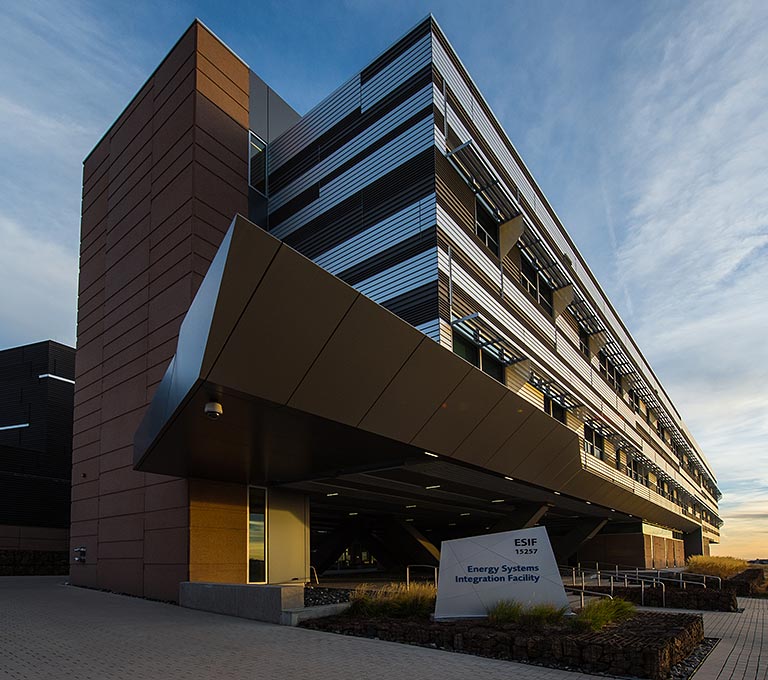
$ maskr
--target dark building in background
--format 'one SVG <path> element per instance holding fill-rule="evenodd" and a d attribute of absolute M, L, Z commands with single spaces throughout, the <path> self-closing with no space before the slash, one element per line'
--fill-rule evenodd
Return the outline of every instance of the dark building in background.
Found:
<path fill-rule="evenodd" d="M 0 351 L 0 575 L 68 573 L 68 532 L 70 517 L 71 464 L 75 349 L 52 341 L 46 341 Z"/>

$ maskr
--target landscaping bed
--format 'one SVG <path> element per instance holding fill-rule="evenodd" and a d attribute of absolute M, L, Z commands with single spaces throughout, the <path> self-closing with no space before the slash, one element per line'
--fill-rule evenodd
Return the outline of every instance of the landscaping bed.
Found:
<path fill-rule="evenodd" d="M 733 590 L 727 590 L 724 582 L 722 590 L 697 586 L 690 586 L 685 589 L 666 586 L 666 607 L 673 608 L 712 611 L 734 612 L 739 611 L 736 596 Z M 663 607 L 662 592 L 661 587 L 645 587 L 643 596 L 639 587 L 614 586 L 613 595 L 637 604 L 652 607 Z M 607 586 L 590 586 L 590 589 L 599 592 L 610 593 L 611 589 Z"/>
<path fill-rule="evenodd" d="M 739 596 L 746 597 L 760 595 L 765 592 L 765 574 L 762 567 L 751 567 L 723 581 L 723 588 L 728 590 Z"/>
<path fill-rule="evenodd" d="M 331 588 L 316 586 L 306 586 L 304 592 L 304 607 L 321 606 L 349 602 L 352 589 L 335 588 Z"/>
<path fill-rule="evenodd" d="M 492 624 L 486 620 L 468 620 L 437 622 L 422 618 L 367 617 L 343 615 L 305 621 L 301 626 L 316 630 L 404 643 L 490 657 L 583 671 L 663 680 L 669 677 L 671 668 L 686 658 L 703 640 L 703 622 L 700 615 L 639 612 L 624 621 L 608 625 L 598 631 L 579 631 L 567 623 L 550 624 L 534 627 L 522 623 Z"/>

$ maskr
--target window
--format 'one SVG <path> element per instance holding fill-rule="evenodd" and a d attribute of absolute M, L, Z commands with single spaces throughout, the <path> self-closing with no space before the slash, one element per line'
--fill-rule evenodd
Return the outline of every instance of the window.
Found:
<path fill-rule="evenodd" d="M 453 352 L 495 379 L 504 384 L 504 363 L 485 350 L 480 352 L 479 348 L 469 339 L 454 331 L 453 338 Z"/>
<path fill-rule="evenodd" d="M 266 583 L 266 524 L 265 520 L 266 498 L 266 490 L 258 487 L 249 487 L 249 507 L 248 582 L 253 583 Z"/>
<path fill-rule="evenodd" d="M 479 351 L 477 346 L 468 339 L 454 330 L 453 337 L 453 352 L 473 365 L 479 367 Z"/>
<path fill-rule="evenodd" d="M 628 472 L 630 477 L 645 486 L 649 486 L 648 472 L 644 465 L 638 460 L 633 458 L 629 460 L 629 468 Z"/>
<path fill-rule="evenodd" d="M 523 287 L 546 312 L 551 315 L 553 314 L 553 288 L 547 280 L 542 276 L 526 253 L 521 250 L 521 283 Z"/>
<path fill-rule="evenodd" d="M 606 354 L 602 350 L 598 353 L 599 365 L 599 371 L 608 384 L 617 394 L 621 395 L 622 391 L 621 386 L 621 374 Z"/>
<path fill-rule="evenodd" d="M 481 357 L 482 364 L 481 369 L 487 374 L 503 384 L 504 384 L 504 364 L 487 352 L 483 351 Z"/>
<path fill-rule="evenodd" d="M 556 402 L 548 396 L 544 395 L 544 411 L 553 418 L 562 423 L 566 423 L 566 410 L 563 406 Z"/>
<path fill-rule="evenodd" d="M 499 225 L 498 221 L 480 202 L 476 197 L 475 232 L 482 242 L 498 257 L 500 252 L 499 245 Z"/>
<path fill-rule="evenodd" d="M 266 180 L 266 143 L 253 133 L 251 132 L 249 136 L 249 185 L 254 189 L 264 195 L 267 195 Z"/>
<path fill-rule="evenodd" d="M 583 327 L 579 326 L 579 349 L 583 356 L 587 359 L 591 359 L 591 353 L 589 343 L 590 334 L 586 331 Z"/>
<path fill-rule="evenodd" d="M 602 460 L 603 460 L 605 455 L 604 446 L 604 437 L 587 424 L 584 424 L 584 451 Z"/>
<path fill-rule="evenodd" d="M 634 413 L 640 413 L 640 399 L 638 394 L 634 389 L 630 389 L 627 396 L 628 398 L 628 402 Z"/>

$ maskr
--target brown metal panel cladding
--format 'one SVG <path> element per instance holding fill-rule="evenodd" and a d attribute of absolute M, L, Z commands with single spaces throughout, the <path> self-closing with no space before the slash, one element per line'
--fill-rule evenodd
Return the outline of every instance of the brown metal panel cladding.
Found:
<path fill-rule="evenodd" d="M 512 392 L 507 392 L 500 402 L 488 412 L 486 416 L 481 422 L 454 450 L 453 456 L 467 462 L 479 465 L 485 465 L 508 438 L 513 437 L 517 430 L 537 411 L 534 406 L 522 400 Z"/>
<path fill-rule="evenodd" d="M 213 63 L 202 54 L 198 54 L 197 68 L 198 70 L 198 83 L 202 76 L 212 83 L 236 103 L 238 108 L 232 112 L 226 107 L 221 107 L 225 110 L 236 120 L 242 122 L 239 117 L 242 111 L 248 112 L 248 86 L 246 82 L 244 90 L 226 77 L 221 77 L 222 73 L 216 64 Z M 238 62 L 238 64 L 246 74 L 248 68 Z"/>
<path fill-rule="evenodd" d="M 247 108 L 247 97 L 249 90 L 249 78 L 248 67 L 225 45 L 203 25 L 197 23 L 197 50 L 199 54 L 216 67 L 223 79 L 218 74 L 215 79 L 220 80 L 226 79 L 231 82 L 238 90 L 246 95 L 244 106 Z M 244 127 L 248 126 L 246 121 Z"/>
<path fill-rule="evenodd" d="M 561 425 L 542 412 L 537 412 L 533 417 L 541 428 L 545 418 L 555 423 L 553 429 L 546 435 L 529 451 L 525 453 L 525 446 L 519 449 L 515 447 L 507 448 L 506 453 L 511 453 L 514 460 L 510 468 L 511 476 L 542 484 L 553 489 L 559 489 L 570 479 L 581 470 L 578 436 L 572 431 Z M 501 459 L 495 457 L 493 462 L 501 464 Z M 502 458 L 505 452 L 498 452 Z M 547 451 L 547 456 L 540 455 Z"/>
<path fill-rule="evenodd" d="M 401 441 L 410 442 L 471 370 L 471 366 L 457 356 L 445 354 L 443 349 L 429 339 L 425 338 L 360 423 L 360 428 Z"/>
<path fill-rule="evenodd" d="M 240 167 L 243 176 L 247 178 L 247 167 L 241 167 L 247 165 L 247 151 L 248 131 L 233 120 L 223 111 L 198 92 L 195 92 L 195 119 L 196 135 L 204 139 L 199 139 L 199 144 L 207 144 L 206 137 L 219 150 L 215 153 L 219 159 L 235 167 Z"/>
<path fill-rule="evenodd" d="M 75 461 L 102 458 L 101 503 L 94 510 L 103 518 L 125 518 L 127 525 L 144 517 L 144 511 L 162 515 L 187 507 L 186 480 L 143 486 L 152 479 L 118 467 L 130 463 L 124 457 L 162 366 L 173 354 L 179 322 L 191 300 L 200 278 L 234 211 L 247 209 L 246 181 L 248 69 L 196 22 L 161 64 L 86 161 L 84 171 L 83 254 L 87 255 L 81 274 L 78 364 L 78 388 L 89 389 L 89 403 L 80 401 L 89 410 L 102 390 L 101 407 L 83 415 L 76 443 Z M 101 537 L 106 550 L 96 578 L 101 586 L 136 593 L 164 593 L 164 597 L 175 598 L 177 581 L 186 577 L 187 559 L 186 539 L 160 541 L 162 535 L 149 533 L 135 540 L 168 553 L 149 557 L 142 547 L 143 560 L 109 559 L 108 534 Z M 78 564 L 73 570 L 74 582 L 94 582 L 94 570 Z M 193 190 L 198 183 L 208 205 L 196 210 Z M 154 561 L 159 584 L 141 575 L 143 561 L 149 569 Z M 195 82 L 203 82 L 212 101 L 195 91 Z M 188 522 L 176 519 L 174 531 L 181 537 Z M 192 234 L 195 224 L 207 234 L 205 242 Z M 209 222 L 220 223 L 218 232 L 194 216 L 196 212 Z M 195 134 L 196 107 L 205 131 Z M 95 540 L 88 561 L 99 558 Z M 84 505 L 78 513 L 94 512 Z M 89 520 L 78 518 L 81 528 Z"/>
<path fill-rule="evenodd" d="M 255 382 L 264 385 L 264 392 L 260 396 L 276 403 L 285 403 L 299 384 L 320 351 L 359 294 L 336 279 L 331 287 L 321 282 L 326 273 L 318 268 L 298 267 L 297 262 L 303 260 L 302 256 L 288 248 L 281 247 L 227 342 L 225 348 L 208 377 L 213 382 L 224 382 L 219 377 L 235 375 L 235 381 L 230 384 L 232 388 L 247 391 L 249 385 Z M 280 317 L 284 312 L 287 299 L 296 300 L 297 304 L 293 310 L 298 325 L 278 325 L 264 320 Z M 255 356 L 272 358 L 266 363 L 248 361 L 246 357 Z M 299 331 L 303 325 L 314 329 L 311 335 Z"/>
<path fill-rule="evenodd" d="M 238 108 L 234 114 L 224 105 L 219 104 L 214 97 L 208 97 L 216 103 L 234 119 L 244 127 L 248 128 L 248 118 L 249 68 L 209 31 L 202 25 L 198 23 L 196 48 L 198 56 L 198 70 L 203 72 L 210 81 L 236 103 Z M 245 112 L 246 118 L 241 118 L 241 108 Z M 198 86 L 199 91 L 204 92 L 204 89 Z"/>
<path fill-rule="evenodd" d="M 491 410 L 500 402 L 507 392 L 505 387 L 489 376 L 479 371 L 470 371 L 454 391 L 445 400 L 440 407 L 418 433 L 412 443 L 425 448 L 431 446 L 442 451 L 447 455 L 452 455 L 461 442 L 465 440 L 469 434 L 477 428 Z"/>
<path fill-rule="evenodd" d="M 201 375 L 207 375 L 223 348 L 253 294 L 276 255 L 280 246 L 279 240 L 268 238 L 265 232 L 255 229 L 239 230 L 235 233 L 227 251 L 227 258 L 233 264 L 223 272 L 218 290 L 227 291 L 227 295 L 220 295 L 214 309 L 205 352 L 200 369 Z"/>
<path fill-rule="evenodd" d="M 359 296 L 344 319 L 344 323 L 336 330 L 288 402 L 289 406 L 346 424 L 356 426 L 382 393 L 397 370 L 411 355 L 423 338 L 421 333 L 398 322 L 394 316 L 380 314 L 376 304 L 364 296 Z M 366 333 L 372 333 L 378 337 L 387 338 L 387 351 L 378 354 L 372 363 L 370 356 L 357 350 L 361 338 Z M 334 385 L 334 389 L 329 390 L 328 385 Z"/>

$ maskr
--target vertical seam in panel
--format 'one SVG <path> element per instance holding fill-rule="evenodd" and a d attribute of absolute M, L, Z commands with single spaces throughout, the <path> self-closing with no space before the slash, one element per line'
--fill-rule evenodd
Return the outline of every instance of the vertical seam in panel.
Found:
<path fill-rule="evenodd" d="M 285 403 L 286 405 L 290 403 L 294 396 L 301 386 L 317 361 L 338 330 L 341 325 L 347 317 L 353 307 L 361 296 L 362 295 L 358 292 L 345 312 L 317 353 L 297 385 L 291 393 Z"/>
<path fill-rule="evenodd" d="M 413 350 L 403 362 L 399 368 L 383 388 L 371 405 L 357 422 L 358 427 L 368 415 L 391 385 L 392 383 L 402 371 L 405 366 L 411 359 L 416 352 L 428 338 L 424 334 Z"/>
<path fill-rule="evenodd" d="M 207 381 L 209 375 L 213 368 L 220 358 L 232 336 L 232 335 L 242 319 L 254 296 L 259 289 L 265 277 L 269 271 L 277 256 L 284 246 L 282 242 L 276 250 L 254 288 L 251 294 L 245 303 L 241 312 L 234 323 L 231 330 L 222 344 L 221 348 L 211 363 L 211 367 L 204 379 Z M 223 267 L 226 271 L 226 260 Z M 222 273 L 222 281 L 223 279 L 224 270 Z M 230 242 L 230 247 L 233 245 Z"/>

